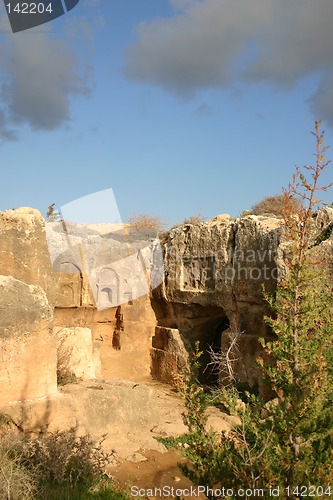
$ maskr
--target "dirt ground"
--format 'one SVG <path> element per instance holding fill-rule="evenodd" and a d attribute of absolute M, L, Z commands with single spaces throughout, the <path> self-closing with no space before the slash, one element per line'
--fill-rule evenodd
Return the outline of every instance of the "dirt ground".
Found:
<path fill-rule="evenodd" d="M 180 451 L 175 450 L 164 453 L 160 453 L 156 451 L 143 451 L 140 455 L 146 459 L 137 463 L 124 460 L 111 470 L 111 474 L 114 476 L 117 485 L 121 490 L 130 494 L 132 489 L 132 496 L 134 497 L 136 493 L 140 493 L 143 498 L 175 498 L 177 492 L 189 490 L 194 487 L 193 483 L 182 474 L 177 464 L 180 462 L 185 463 L 181 455 Z M 206 497 L 202 494 L 195 498 L 205 499 Z M 149 492 L 150 489 L 161 489 L 161 492 L 157 491 Z M 157 493 L 156 495 L 149 493 Z"/>

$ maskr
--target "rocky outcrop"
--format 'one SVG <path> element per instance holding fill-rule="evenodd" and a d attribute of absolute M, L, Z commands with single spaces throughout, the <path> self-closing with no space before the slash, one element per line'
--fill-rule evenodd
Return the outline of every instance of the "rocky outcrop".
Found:
<path fill-rule="evenodd" d="M 58 296 L 58 286 L 59 274 L 53 269 L 46 240 L 45 223 L 43 218 L 38 210 L 24 207 L 16 210 L 9 210 L 4 212 L 0 212 L 0 275 L 11 276 L 27 284 L 35 285 L 41 287 L 45 292 L 50 305 L 53 307 Z"/>
<path fill-rule="evenodd" d="M 91 330 L 95 356 L 99 355 L 100 361 L 102 378 L 107 379 L 120 377 L 129 380 L 142 380 L 150 377 L 150 355 L 151 341 L 156 324 L 156 320 L 148 295 L 130 301 L 126 304 L 103 310 L 97 310 L 90 290 L 89 281 L 83 265 L 80 263 L 81 269 L 80 273 L 71 273 L 61 272 L 60 277 L 60 287 L 62 292 L 59 296 L 54 313 L 54 323 L 57 330 L 76 331 L 80 329 L 87 329 Z M 67 262 L 65 270 L 69 269 L 70 262 Z M 68 290 L 66 296 L 64 290 Z"/>
<path fill-rule="evenodd" d="M 0 404 L 16 401 L 28 400 L 48 396 L 56 393 L 57 389 L 56 368 L 56 345 L 52 330 L 52 324 L 53 312 L 48 303 L 46 295 L 42 288 L 32 285 L 28 285 L 8 276 L 0 276 Z"/>
<path fill-rule="evenodd" d="M 211 361 L 210 350 L 217 354 L 226 353 L 237 334 L 233 352 L 234 366 L 239 383 L 245 383 L 251 386 L 258 382 L 258 372 L 255 361 L 261 351 L 258 339 L 262 337 L 272 338 L 272 334 L 264 321 L 264 316 L 271 312 L 263 296 L 263 286 L 270 295 L 274 293 L 278 279 L 284 272 L 284 253 L 287 249 L 283 232 L 283 220 L 277 217 L 251 215 L 233 220 L 224 215 L 204 223 L 190 224 L 174 228 L 164 240 L 165 283 L 153 293 L 152 303 L 158 322 L 152 352 L 153 365 L 152 370 L 154 377 L 163 380 L 172 378 L 171 367 L 175 366 L 179 357 L 179 340 L 173 342 L 168 329 L 176 329 L 181 337 L 191 341 L 192 349 L 196 340 L 200 340 L 200 349 L 204 351 L 201 361 L 203 366 L 202 381 L 215 382 L 220 376 L 206 365 Z M 333 279 L 331 225 L 333 221 L 333 210 L 325 207 L 314 219 L 315 234 L 314 245 L 318 243 L 317 251 L 321 252 Z M 183 344 L 183 360 L 189 352 L 189 348 Z M 155 361 L 168 359 L 168 364 Z M 178 353 L 172 356 L 173 351 Z"/>
<path fill-rule="evenodd" d="M 0 213 L 0 387 L 0 399 L 2 403 L 19 400 L 26 400 L 45 397 L 57 392 L 56 367 L 56 345 L 53 333 L 53 310 L 58 293 L 59 274 L 52 267 L 47 245 L 44 220 L 38 211 L 30 208 L 20 208 Z"/>
<path fill-rule="evenodd" d="M 172 382 L 173 372 L 186 370 L 196 339 L 203 351 L 201 377 L 204 382 L 217 382 L 219 375 L 209 364 L 211 360 L 209 350 L 220 354 L 227 351 L 234 339 L 234 333 L 238 334 L 235 366 L 239 382 L 255 385 L 259 376 L 254 362 L 260 351 L 258 337 L 273 338 L 263 318 L 270 311 L 263 297 L 262 285 L 268 293 L 274 293 L 278 277 L 284 270 L 284 253 L 288 250 L 283 237 L 282 218 L 250 215 L 232 221 L 229 216 L 219 216 L 205 223 L 187 224 L 173 229 L 164 237 L 163 244 L 165 280 L 154 292 L 135 299 L 130 292 L 130 283 L 124 280 L 123 294 L 127 293 L 128 301 L 113 307 L 113 295 L 118 291 L 105 286 L 104 277 L 114 278 L 111 267 L 103 268 L 93 282 L 103 292 L 102 297 L 110 307 L 97 310 L 80 245 L 61 253 L 65 240 L 61 229 L 51 240 L 50 252 L 58 270 L 53 269 L 49 255 L 43 218 L 37 210 L 25 208 L 0 214 L 0 249 L 1 303 L 0 336 L 2 362 L 0 374 L 3 401 L 47 396 L 55 391 L 55 337 L 50 334 L 52 324 L 71 343 L 72 355 L 68 366 L 80 377 L 117 378 L 139 381 L 147 380 L 151 376 L 165 382 Z M 325 207 L 314 219 L 316 234 L 313 242 L 314 250 L 322 255 L 333 282 L 332 232 L 333 222 L 333 210 Z M 146 277 L 151 281 L 160 273 L 158 258 L 150 269 L 145 254 L 141 255 Z M 146 245 L 146 239 L 132 241 L 135 245 Z M 120 241 L 122 250 L 128 235 Z M 27 371 L 26 365 L 30 363 L 32 368 Z"/>
<path fill-rule="evenodd" d="M 159 260 L 154 255 L 151 259 L 147 258 L 151 243 L 150 234 L 133 232 L 129 227 L 108 224 L 86 225 L 77 224 L 47 223 L 47 237 L 51 258 L 60 275 L 60 291 L 56 304 L 54 315 L 55 326 L 60 329 L 65 327 L 68 331 L 80 328 L 87 328 L 91 330 L 95 351 L 100 353 L 102 375 L 104 379 L 119 377 L 129 380 L 142 380 L 149 377 L 151 339 L 154 333 L 156 319 L 150 303 L 148 291 L 148 282 L 152 283 L 156 277 L 156 273 L 149 266 Z M 156 242 L 156 237 L 151 240 Z"/>
<path fill-rule="evenodd" d="M 68 245 L 68 237 L 59 223 L 46 225 L 39 211 L 29 208 L 21 208 L 0 213 L 0 275 L 11 277 L 17 280 L 16 295 L 4 286 L 1 290 L 3 300 L 9 302 L 8 311 L 14 311 L 4 322 L 3 332 L 11 331 L 10 345 L 3 353 L 3 368 L 0 381 L 8 390 L 2 390 L 2 402 L 25 398 L 44 397 L 55 391 L 55 368 L 57 357 L 54 343 L 56 334 L 60 337 L 63 349 L 72 352 L 67 361 L 69 371 L 82 378 L 106 378 L 121 377 L 134 380 L 149 378 L 151 339 L 157 322 L 147 294 L 135 300 L 128 294 L 128 302 L 113 308 L 111 302 L 102 310 L 97 310 L 95 299 L 87 274 L 81 247 L 72 239 Z M 30 284 L 36 291 L 36 311 L 39 311 L 38 298 L 43 291 L 45 304 L 50 307 L 47 329 L 55 326 L 52 349 L 46 345 L 51 339 L 46 340 L 44 326 L 33 321 L 33 328 L 27 318 L 26 337 L 36 344 L 33 348 L 29 341 L 22 343 L 18 340 L 24 332 L 23 324 L 19 328 L 17 322 L 23 313 L 33 318 L 33 300 L 29 296 Z M 99 227 L 99 231 L 89 230 L 93 238 L 108 230 Z M 131 237 L 131 243 L 141 246 L 146 244 L 146 239 L 142 238 L 137 242 Z M 37 352 L 45 345 L 45 365 L 39 361 L 44 351 Z M 26 362 L 32 364 L 28 379 L 26 375 Z M 0 338 L 5 350 L 9 338 Z M 128 252 L 128 246 L 122 240 L 121 249 Z M 35 369 L 34 355 L 41 369 Z M 59 358 L 63 359 L 64 352 L 58 349 Z M 9 362 L 13 369 L 6 374 Z M 26 390 L 27 380 L 33 389 Z M 102 275 L 111 270 L 102 268 Z M 52 229 L 52 239 L 48 236 Z M 57 259 L 55 267 L 51 264 Z M 49 359 L 51 349 L 53 358 Z M 39 327 L 41 343 L 38 336 Z"/>

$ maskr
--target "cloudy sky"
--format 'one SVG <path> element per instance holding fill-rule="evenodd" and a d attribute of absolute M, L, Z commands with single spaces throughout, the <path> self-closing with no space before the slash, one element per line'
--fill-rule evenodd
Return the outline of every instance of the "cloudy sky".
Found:
<path fill-rule="evenodd" d="M 316 119 L 322 119 L 327 144 L 333 145 L 333 0 L 149 0 L 80 0 L 78 6 L 64 16 L 46 25 L 16 34 L 11 33 L 4 6 L 0 3 L 0 146 L 2 177 L 0 185 L 0 210 L 23 206 L 36 207 L 45 215 L 48 205 L 54 203 L 59 206 L 96 191 L 112 187 L 123 221 L 133 212 L 161 215 L 168 223 L 175 223 L 201 211 L 208 218 L 226 212 L 235 216 L 266 195 L 278 193 L 290 181 L 294 166 L 312 162 L 315 145 L 311 133 Z M 332 166 L 323 181 L 332 180 Z M 333 193 L 325 195 L 324 201 L 332 202 Z M 327 152 L 328 159 L 333 157 L 332 149 Z"/>

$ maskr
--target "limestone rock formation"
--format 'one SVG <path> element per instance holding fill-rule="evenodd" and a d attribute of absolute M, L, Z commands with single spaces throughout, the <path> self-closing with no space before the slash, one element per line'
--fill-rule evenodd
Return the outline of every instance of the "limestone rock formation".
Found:
<path fill-rule="evenodd" d="M 226 215 L 216 217 L 210 221 L 176 227 L 164 236 L 163 244 L 165 281 L 151 294 L 134 299 L 128 291 L 128 302 L 115 307 L 97 310 L 80 248 L 61 253 L 64 244 L 62 231 L 58 234 L 50 225 L 53 232 L 51 249 L 52 259 L 57 259 L 57 270 L 53 269 L 49 255 L 43 218 L 38 211 L 28 208 L 0 213 L 0 296 L 1 316 L 0 320 L 2 361 L 0 372 L 1 395 L 4 402 L 25 398 L 42 397 L 55 392 L 55 338 L 50 334 L 53 322 L 57 332 L 66 332 L 67 339 L 71 338 L 73 353 L 70 365 L 79 377 L 121 378 L 138 381 L 147 380 L 150 375 L 165 382 L 171 382 L 173 370 L 184 371 L 188 365 L 195 341 L 199 340 L 204 354 L 202 360 L 202 380 L 209 383 L 218 381 L 220 375 L 209 366 L 210 359 L 209 349 L 218 354 L 228 349 L 235 333 L 239 334 L 235 367 L 239 382 L 254 385 L 259 376 L 254 362 L 260 351 L 258 337 L 273 338 L 262 317 L 270 312 L 263 298 L 262 284 L 268 293 L 274 293 L 278 277 L 284 270 L 284 252 L 288 251 L 283 234 L 282 218 L 249 215 L 235 220 Z M 326 207 L 313 218 L 316 233 L 313 243 L 315 251 L 321 253 L 333 281 L 333 256 L 332 247 L 333 209 Z M 154 271 L 146 266 L 150 278 L 154 277 Z M 109 292 L 103 297 L 108 301 L 111 296 Z M 28 362 L 32 364 L 27 373 L 26 366 Z M 79 336 L 86 339 L 83 346 Z M 146 240 L 135 242 L 139 246 Z"/>
<path fill-rule="evenodd" d="M 15 210 L 9 210 L 4 212 L 0 212 L 0 275 L 11 276 L 25 283 L 39 286 L 45 291 L 50 305 L 54 306 L 58 293 L 58 280 L 59 276 L 53 268 L 51 263 L 46 240 L 45 227 L 45 223 L 39 211 L 31 208 L 22 207 Z"/>
<path fill-rule="evenodd" d="M 53 312 L 48 303 L 46 295 L 41 287 L 26 284 L 9 276 L 0 276 L 0 404 L 16 401 L 26 400 L 48 396 L 56 393 L 57 389 L 56 370 L 56 344 L 52 332 L 52 324 Z"/>
<path fill-rule="evenodd" d="M 101 365 L 98 347 L 93 344 L 92 334 L 91 330 L 87 328 L 76 327 L 72 328 L 63 328 L 55 327 L 54 331 L 57 341 L 57 366 L 59 373 L 64 372 L 65 376 L 72 374 L 76 377 L 85 380 L 101 378 Z M 96 355 L 96 347 L 98 351 Z"/>
<path fill-rule="evenodd" d="M 164 243 L 165 284 L 154 293 L 152 302 L 158 321 L 158 326 L 178 329 L 181 335 L 192 342 L 199 340 L 204 353 L 202 360 L 204 366 L 208 364 L 210 359 L 208 352 L 209 348 L 219 353 L 225 340 L 222 334 L 230 328 L 241 334 L 240 343 L 251 344 L 251 360 L 255 358 L 259 351 L 258 337 L 271 335 L 262 318 L 269 311 L 263 298 L 262 285 L 270 293 L 274 292 L 279 271 L 278 262 L 278 251 L 282 230 L 282 220 L 276 217 L 248 216 L 244 218 L 233 220 L 227 217 L 217 217 L 208 222 L 196 224 L 189 224 L 172 229 Z M 247 374 L 249 366 L 239 366 L 239 380 L 252 383 L 256 375 L 252 373 L 250 379 Z M 203 380 L 209 382 L 216 380 L 218 376 L 208 369 L 202 375 Z M 159 348 L 153 340 L 153 358 L 163 356 L 154 350 L 164 350 L 161 339 Z M 158 374 L 155 369 L 154 375 L 158 378 L 165 379 L 165 372 Z"/>
<path fill-rule="evenodd" d="M 284 237 L 283 218 L 250 215 L 234 220 L 222 215 L 204 223 L 190 224 L 174 228 L 164 240 L 165 283 L 153 293 L 152 304 L 159 324 L 153 339 L 152 360 L 169 359 L 169 374 L 165 363 L 153 363 L 152 372 L 154 377 L 162 380 L 171 379 L 171 366 L 175 364 L 177 356 L 173 356 L 173 364 L 168 353 L 179 350 L 179 341 L 172 342 L 171 329 L 177 329 L 181 337 L 190 341 L 193 347 L 195 341 L 200 340 L 200 347 L 204 352 L 202 363 L 206 368 L 202 374 L 203 381 L 217 382 L 218 374 L 206 367 L 210 360 L 209 350 L 222 354 L 228 350 L 234 337 L 230 332 L 239 336 L 233 353 L 235 371 L 239 382 L 252 386 L 259 381 L 255 360 L 262 351 L 257 338 L 264 337 L 273 338 L 263 318 L 271 312 L 263 297 L 263 285 L 267 292 L 273 294 L 278 280 L 285 271 L 284 253 L 289 249 Z M 333 256 L 332 247 L 333 209 L 325 206 L 314 218 L 314 251 L 320 253 L 333 282 Z M 184 345 L 182 358 L 185 359 L 190 349 Z"/>
<path fill-rule="evenodd" d="M 134 234 L 123 226 L 114 228 L 111 224 L 83 225 L 66 224 L 66 234 L 61 223 L 48 223 L 47 228 L 47 237 L 52 261 L 60 275 L 60 290 L 54 313 L 54 322 L 56 327 L 71 330 L 79 328 L 90 328 L 96 353 L 99 347 L 102 373 L 102 377 L 106 379 L 121 377 L 128 380 L 142 380 L 150 377 L 150 349 L 156 321 L 148 293 L 141 296 L 137 287 L 142 291 L 136 272 L 140 263 L 136 256 L 139 249 L 140 257 L 144 260 L 150 240 L 149 234 Z M 131 260 L 136 261 L 132 274 L 119 272 L 121 267 L 118 259 L 126 261 L 132 252 Z M 145 261 L 146 268 L 151 281 L 154 276 L 154 272 Z M 148 292 L 146 276 L 141 268 L 145 288 Z M 95 298 L 101 306 L 97 310 Z"/>
<path fill-rule="evenodd" d="M 177 373 L 183 373 L 188 368 L 190 361 L 191 344 L 188 339 L 183 336 L 177 329 L 156 326 L 155 331 L 155 335 L 152 340 L 151 361 L 151 374 L 153 378 L 157 378 L 166 383 L 174 384 L 175 381 L 173 375 Z"/>

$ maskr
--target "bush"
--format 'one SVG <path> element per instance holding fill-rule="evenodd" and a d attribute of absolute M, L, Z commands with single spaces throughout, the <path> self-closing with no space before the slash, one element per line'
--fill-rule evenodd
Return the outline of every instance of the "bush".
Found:
<path fill-rule="evenodd" d="M 77 437 L 74 427 L 68 431 L 58 431 L 52 434 L 30 439 L 23 444 L 22 451 L 22 460 L 35 474 L 43 482 L 60 484 L 67 483 L 71 484 L 91 482 L 94 476 L 102 476 L 105 472 L 105 468 L 111 461 L 113 454 L 104 452 L 101 447 L 105 437 L 95 444 L 88 435 Z"/>
<path fill-rule="evenodd" d="M 116 493 L 106 471 L 106 467 L 111 463 L 113 453 L 105 453 L 102 448 L 104 437 L 95 444 L 88 435 L 77 437 L 74 429 L 36 437 L 26 437 L 22 434 L 8 430 L 0 439 L 0 498 L 14 500 L 40 498 L 56 499 L 61 498 L 75 499 L 96 498 L 125 498 L 124 495 Z"/>
<path fill-rule="evenodd" d="M 0 442 L 0 499 L 17 500 L 22 499 L 29 500 L 35 498 L 38 490 L 38 482 L 34 473 L 28 470 L 24 463 L 24 458 L 21 446 L 17 447 L 17 440 L 14 434 L 7 434 L 7 436 L 2 438 Z"/>
<path fill-rule="evenodd" d="M 251 210 L 248 214 L 259 215 L 268 215 L 270 214 L 282 217 L 283 216 L 284 196 L 283 194 L 277 194 L 273 196 L 268 196 L 263 199 L 255 204 L 253 206 Z M 296 211 L 300 209 L 301 203 L 298 199 L 293 198 L 291 202 L 293 205 Z"/>
<path fill-rule="evenodd" d="M 142 229 L 147 228 L 156 231 L 162 231 L 164 227 L 164 224 L 159 216 L 153 216 L 146 214 L 132 214 L 129 218 L 127 224 L 135 228 Z"/>

